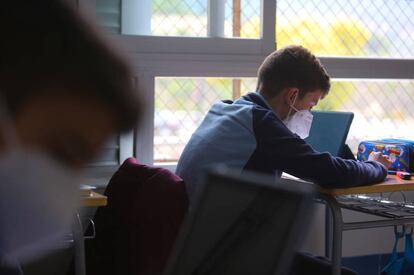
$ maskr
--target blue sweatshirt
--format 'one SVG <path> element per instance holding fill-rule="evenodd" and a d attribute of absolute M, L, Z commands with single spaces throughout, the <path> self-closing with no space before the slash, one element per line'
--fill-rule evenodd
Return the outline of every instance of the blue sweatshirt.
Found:
<path fill-rule="evenodd" d="M 363 162 L 335 157 L 326 152 L 316 152 L 313 148 L 297 135 L 290 131 L 273 111 L 263 97 L 256 93 L 250 93 L 233 102 L 229 101 L 224 101 L 214 104 L 186 146 L 178 162 L 176 172 L 184 181 L 191 199 L 209 168 L 221 164 L 242 171 L 251 170 L 273 175 L 280 177 L 282 172 L 310 181 L 327 188 L 349 187 L 370 184 L 383 181 L 388 173 L 386 167 L 376 161 L 367 161 Z"/>

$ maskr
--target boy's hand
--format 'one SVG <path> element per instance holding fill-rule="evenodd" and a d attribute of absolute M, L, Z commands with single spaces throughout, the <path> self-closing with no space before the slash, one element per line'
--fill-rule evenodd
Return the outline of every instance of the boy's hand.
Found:
<path fill-rule="evenodd" d="M 371 161 L 375 161 L 379 162 L 384 165 L 387 169 L 389 168 L 392 162 L 390 161 L 388 156 L 386 155 L 384 155 L 380 152 L 373 152 L 369 155 L 368 160 Z"/>

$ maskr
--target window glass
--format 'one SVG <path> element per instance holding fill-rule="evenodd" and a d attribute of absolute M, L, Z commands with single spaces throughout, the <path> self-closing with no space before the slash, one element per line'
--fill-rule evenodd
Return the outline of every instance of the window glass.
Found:
<path fill-rule="evenodd" d="M 129 0 L 121 2 L 121 0 L 96 0 L 96 10 L 97 24 L 106 31 L 112 33 L 137 34 L 163 36 L 175 36 L 208 37 L 208 0 Z M 220 6 L 216 10 L 217 17 L 215 17 L 214 22 L 221 21 L 221 25 L 223 30 L 220 36 L 229 37 L 252 38 L 260 38 L 260 32 L 261 0 L 226 0 L 224 1 L 211 1 Z"/>
<path fill-rule="evenodd" d="M 239 96 L 254 91 L 256 83 L 255 78 L 244 78 L 240 79 L 224 78 L 180 78 L 158 77 L 155 82 L 155 95 L 154 162 L 173 162 L 177 161 L 185 145 L 202 120 L 204 116 L 213 104 L 219 100 L 239 98 Z"/>
<path fill-rule="evenodd" d="M 359 142 L 363 140 L 371 140 L 383 138 L 401 138 L 414 140 L 414 132 L 412 128 L 414 124 L 414 112 L 413 114 L 414 99 L 412 95 L 414 88 L 414 81 L 410 80 L 333 80 L 330 93 L 316 106 L 315 110 L 345 111 L 354 113 L 354 119 L 349 132 L 347 143 L 350 147 L 352 151 L 356 154 Z"/>
<path fill-rule="evenodd" d="M 152 0 L 151 21 L 151 35 L 172 36 L 207 36 L 207 0 L 184 0 L 186 1 L 178 0 Z"/>
<path fill-rule="evenodd" d="M 317 55 L 334 56 L 363 56 L 403 58 L 412 58 L 414 54 L 414 9 L 414 1 L 399 0 L 283 0 L 277 0 L 276 39 L 278 48 L 292 44 L 299 44 L 310 49 Z"/>
<path fill-rule="evenodd" d="M 363 140 L 369 140 L 383 138 L 402 138 L 414 140 L 414 132 L 411 127 L 414 123 L 414 115 L 412 108 L 414 101 L 412 94 L 414 87 L 414 81 L 404 80 L 333 80 L 331 90 L 327 96 L 318 103 L 314 110 L 344 111 L 351 112 L 355 114 L 348 137 L 347 142 L 353 152 L 356 153 L 359 142 Z M 224 99 L 234 99 L 255 89 L 256 82 L 255 78 L 232 79 L 228 78 L 173 78 L 161 77 L 156 79 L 156 102 L 154 140 L 154 162 L 172 162 L 177 161 L 185 145 L 209 109 L 216 101 Z"/>
<path fill-rule="evenodd" d="M 225 37 L 236 37 L 245 38 L 256 39 L 260 38 L 261 26 L 261 10 L 260 1 L 256 0 L 226 0 L 225 11 Z"/>

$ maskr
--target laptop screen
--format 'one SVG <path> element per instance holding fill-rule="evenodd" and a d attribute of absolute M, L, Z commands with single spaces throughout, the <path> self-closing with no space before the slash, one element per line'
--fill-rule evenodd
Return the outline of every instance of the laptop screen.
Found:
<path fill-rule="evenodd" d="M 350 112 L 340 112 L 318 111 L 312 111 L 313 116 L 313 120 L 312 125 L 309 136 L 304 140 L 313 147 L 313 149 L 319 152 L 328 152 L 335 156 L 340 156 L 344 147 L 345 142 L 354 116 L 354 114 Z"/>
<path fill-rule="evenodd" d="M 195 206 L 191 211 L 182 230 L 180 238 L 177 242 L 175 252 L 171 257 L 165 274 L 173 275 L 208 274 L 220 275 L 229 274 L 245 275 L 250 274 L 286 274 L 300 238 L 303 225 L 311 215 L 309 208 L 311 201 L 312 188 L 306 184 L 299 184 L 295 182 L 283 179 L 278 182 L 273 178 L 269 178 L 247 173 L 240 176 L 240 173 L 233 174 L 225 170 L 225 172 L 216 172 L 209 175 L 207 183 L 199 194 Z"/>

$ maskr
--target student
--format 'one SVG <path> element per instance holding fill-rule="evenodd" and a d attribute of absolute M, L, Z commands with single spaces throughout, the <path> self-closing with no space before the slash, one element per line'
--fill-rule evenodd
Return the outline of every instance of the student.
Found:
<path fill-rule="evenodd" d="M 132 76 L 124 61 L 111 50 L 74 11 L 58 0 L 28 1 L 6 1 L 0 10 L 0 20 L 2 39 L 0 46 L 0 226 L 0 274 L 21 274 L 18 261 L 24 264 L 50 250 L 68 229 L 77 206 L 80 170 L 99 152 L 102 145 L 112 136 L 135 126 L 139 113 L 139 98 L 132 84 Z"/>
<path fill-rule="evenodd" d="M 330 87 L 330 78 L 318 59 L 306 49 L 300 46 L 290 46 L 274 52 L 267 57 L 258 70 L 257 91 L 243 96 L 235 101 L 224 101 L 214 104 L 186 146 L 178 162 L 176 173 L 184 179 L 191 199 L 207 169 L 214 165 L 223 164 L 242 171 L 251 170 L 274 175 L 278 177 L 284 172 L 329 188 L 348 187 L 375 183 L 385 179 L 390 162 L 386 157 L 379 154 L 371 155 L 369 161 L 361 162 L 334 157 L 328 153 L 315 152 L 303 139 L 309 134 L 312 121 L 311 109 L 324 97 L 328 94 Z"/>
<path fill-rule="evenodd" d="M 245 95 L 235 101 L 224 101 L 214 104 L 186 146 L 178 162 L 176 172 L 185 182 L 191 203 L 206 171 L 214 165 L 223 164 L 242 171 L 250 170 L 280 176 L 284 172 L 329 188 L 348 187 L 375 183 L 385 179 L 390 162 L 384 155 L 374 154 L 365 162 L 344 159 L 325 153 L 316 152 L 303 140 L 309 133 L 312 121 L 311 109 L 330 91 L 330 78 L 318 59 L 306 49 L 300 46 L 290 46 L 276 51 L 268 56 L 258 70 L 258 80 L 256 92 Z M 291 274 L 331 274 L 331 267 L 328 261 L 297 253 Z M 353 274 L 352 271 L 342 269 L 342 274 Z"/>

